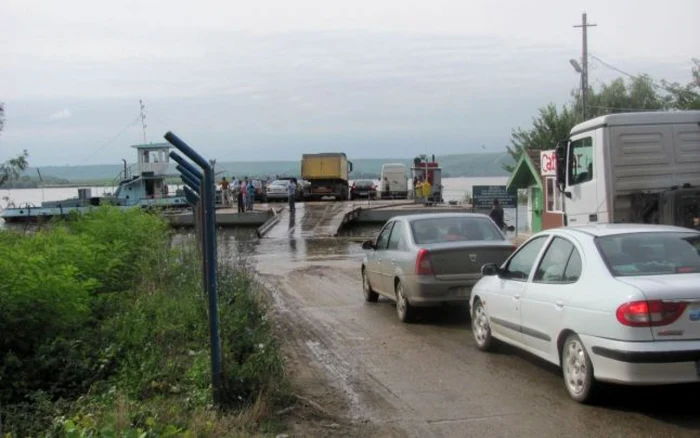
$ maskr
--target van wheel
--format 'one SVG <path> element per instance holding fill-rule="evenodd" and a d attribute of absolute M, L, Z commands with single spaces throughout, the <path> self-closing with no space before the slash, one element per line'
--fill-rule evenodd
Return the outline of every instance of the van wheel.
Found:
<path fill-rule="evenodd" d="M 364 298 L 366 302 L 377 302 L 379 297 L 378 293 L 373 290 L 370 284 L 368 276 L 364 267 L 363 267 L 362 271 L 363 289 Z"/>
<path fill-rule="evenodd" d="M 412 307 L 406 298 L 403 287 L 400 281 L 397 282 L 395 287 L 396 301 L 396 306 L 397 314 L 400 320 L 405 323 L 413 322 L 415 319 L 416 310 L 413 306 Z"/>
<path fill-rule="evenodd" d="M 594 373 L 593 366 L 582 342 L 576 334 L 572 333 L 566 339 L 561 352 L 561 365 L 565 386 L 571 398 L 580 403 L 588 404 L 593 401 L 597 387 L 597 383 L 594 378 Z"/>

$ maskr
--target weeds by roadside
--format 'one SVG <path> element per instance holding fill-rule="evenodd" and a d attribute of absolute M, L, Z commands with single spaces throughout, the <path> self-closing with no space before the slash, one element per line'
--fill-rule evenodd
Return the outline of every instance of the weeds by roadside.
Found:
<path fill-rule="evenodd" d="M 211 405 L 208 319 L 206 300 L 201 287 L 201 270 L 193 247 L 187 244 L 171 247 L 168 228 L 159 217 L 142 212 L 103 208 L 90 215 L 28 235 L 0 231 L 0 430 L 13 436 L 57 436 L 80 437 L 105 436 L 243 436 L 275 427 L 266 420 L 270 408 L 285 394 L 286 382 L 282 358 L 268 323 L 255 281 L 247 269 L 222 265 L 219 279 L 222 350 L 224 361 L 224 410 L 215 410 Z"/>

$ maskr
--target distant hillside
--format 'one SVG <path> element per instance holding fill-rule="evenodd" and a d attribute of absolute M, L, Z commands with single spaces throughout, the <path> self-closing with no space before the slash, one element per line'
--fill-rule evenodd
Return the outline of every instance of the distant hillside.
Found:
<path fill-rule="evenodd" d="M 507 154 L 489 153 L 479 154 L 460 154 L 440 156 L 436 157 L 443 169 L 445 176 L 454 177 L 474 177 L 507 176 L 508 174 L 503 168 L 503 164 L 513 164 L 513 159 Z M 67 180 L 71 182 L 110 181 L 118 175 L 123 166 L 114 165 L 48 166 L 39 168 L 44 180 Z M 296 176 L 300 171 L 300 161 L 267 161 L 265 162 L 218 162 L 216 166 L 217 173 L 223 171 L 229 176 L 243 177 L 248 176 L 262 177 L 280 175 Z M 413 158 L 403 159 L 390 158 L 384 159 L 351 159 L 354 168 L 352 176 L 357 177 L 367 177 L 380 175 L 382 164 L 390 162 L 398 162 L 405 163 L 409 168 L 412 164 Z M 37 177 L 37 172 L 35 168 L 30 168 L 24 173 L 34 181 Z M 171 171 L 175 172 L 174 165 Z"/>

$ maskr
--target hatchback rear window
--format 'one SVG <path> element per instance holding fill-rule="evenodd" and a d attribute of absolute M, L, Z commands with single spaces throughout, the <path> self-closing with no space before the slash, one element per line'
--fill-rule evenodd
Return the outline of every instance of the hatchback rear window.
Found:
<path fill-rule="evenodd" d="M 420 244 L 437 243 L 455 241 L 503 241 L 504 237 L 502 234 L 489 218 L 481 217 L 446 217 L 444 218 L 418 219 L 411 221 L 411 230 L 415 244 Z"/>
<path fill-rule="evenodd" d="M 654 232 L 652 233 L 638 233 L 600 237 L 596 239 L 597 246 L 604 260 L 614 276 L 635 276 L 700 273 L 700 234 L 696 233 L 670 232 Z"/>

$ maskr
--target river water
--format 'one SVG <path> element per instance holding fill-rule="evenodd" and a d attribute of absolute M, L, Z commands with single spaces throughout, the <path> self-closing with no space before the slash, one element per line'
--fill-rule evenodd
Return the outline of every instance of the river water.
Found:
<path fill-rule="evenodd" d="M 18 206 L 28 204 L 40 206 L 43 201 L 55 201 L 70 198 L 77 197 L 78 188 L 72 187 L 60 187 L 56 188 L 48 188 L 0 190 L 0 210 L 12 204 Z M 476 178 L 461 177 L 457 178 L 443 178 L 443 197 L 446 202 L 453 201 L 462 203 L 471 192 L 474 185 L 505 185 L 508 177 L 482 177 Z M 230 238 L 240 241 L 250 239 L 251 230 L 238 230 L 224 231 L 224 234 L 230 234 Z M 518 210 L 518 229 L 522 231 L 527 229 L 527 206 L 521 206 Z M 376 232 L 377 226 L 361 226 L 348 232 L 353 235 L 367 235 Z M 93 196 L 98 196 L 107 193 L 113 193 L 115 187 L 90 187 Z M 510 225 L 516 226 L 515 209 L 505 209 L 506 222 Z M 177 186 L 170 186 L 171 192 L 175 190 Z M 0 219 L 0 226 L 4 225 Z"/>

